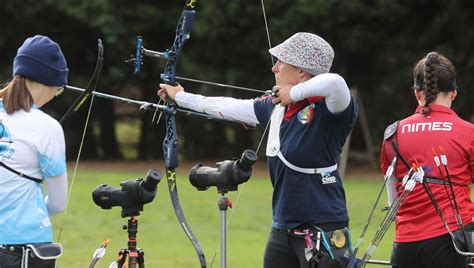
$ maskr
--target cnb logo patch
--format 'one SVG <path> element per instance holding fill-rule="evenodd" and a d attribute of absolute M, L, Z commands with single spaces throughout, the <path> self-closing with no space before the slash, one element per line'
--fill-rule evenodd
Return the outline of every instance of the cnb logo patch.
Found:
<path fill-rule="evenodd" d="M 300 123 L 305 124 L 309 123 L 312 119 L 314 114 L 315 104 L 312 104 L 306 107 L 298 113 L 298 119 Z"/>
<path fill-rule="evenodd" d="M 14 150 L 11 146 L 13 142 L 11 140 L 11 135 L 9 131 L 2 123 L 1 118 L 0 120 L 0 160 L 3 161 L 11 157 L 11 155 L 14 151 Z"/>
<path fill-rule="evenodd" d="M 324 185 L 328 184 L 332 184 L 337 183 L 337 178 L 331 173 L 333 172 L 327 172 L 322 174 L 322 184 Z"/>

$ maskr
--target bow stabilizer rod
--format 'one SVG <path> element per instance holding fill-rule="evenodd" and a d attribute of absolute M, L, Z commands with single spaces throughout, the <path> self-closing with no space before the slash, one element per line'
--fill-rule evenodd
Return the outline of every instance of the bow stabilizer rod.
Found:
<path fill-rule="evenodd" d="M 137 106 L 139 107 L 140 112 L 153 111 L 158 108 L 159 110 L 163 110 L 168 106 L 148 102 L 144 101 L 136 100 L 109 94 L 97 91 L 94 91 L 89 94 L 99 97 L 110 100 L 117 101 Z M 242 122 L 229 120 L 230 119 L 221 118 L 217 117 L 207 114 L 181 108 L 176 108 L 176 113 L 182 115 L 195 117 L 208 120 L 222 122 L 228 124 L 241 126 L 247 129 L 254 129 L 256 126 L 246 124 Z M 64 89 L 76 92 L 83 93 L 86 89 L 78 87 L 67 85 Z"/>

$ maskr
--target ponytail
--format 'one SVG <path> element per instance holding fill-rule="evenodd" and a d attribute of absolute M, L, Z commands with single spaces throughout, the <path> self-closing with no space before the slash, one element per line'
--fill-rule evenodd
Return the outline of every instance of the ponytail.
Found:
<path fill-rule="evenodd" d="M 15 75 L 11 81 L 2 89 L 0 91 L 0 97 L 2 100 L 4 108 L 7 114 L 12 114 L 17 111 L 22 110 L 29 112 L 34 103 L 34 101 L 31 95 L 26 86 L 26 80 L 23 76 Z"/>

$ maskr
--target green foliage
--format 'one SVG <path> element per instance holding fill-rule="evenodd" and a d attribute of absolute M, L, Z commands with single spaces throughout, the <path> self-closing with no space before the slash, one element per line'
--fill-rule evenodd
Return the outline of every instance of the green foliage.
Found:
<path fill-rule="evenodd" d="M 378 144 L 385 126 L 412 113 L 416 105 L 411 88 L 412 80 L 411 70 L 415 62 L 432 50 L 436 50 L 450 58 L 458 69 L 459 96 L 453 107 L 464 119 L 474 120 L 473 100 L 474 94 L 468 85 L 473 83 L 474 58 L 470 53 L 474 35 L 471 30 L 474 5 L 472 1 L 425 0 L 377 1 L 302 0 L 286 1 L 266 0 L 265 4 L 272 46 L 278 44 L 294 33 L 300 31 L 314 32 L 325 38 L 333 45 L 336 55 L 332 71 L 342 74 L 350 87 L 358 88 L 364 100 L 374 141 Z M 105 63 L 99 89 L 107 93 L 155 102 L 157 85 L 163 66 L 163 61 L 148 58 L 144 59 L 143 72 L 139 77 L 132 77 L 132 68 L 123 63 L 135 49 L 135 36 L 143 35 L 145 48 L 161 51 L 169 48 L 173 41 L 176 25 L 185 1 L 66 0 L 24 1 L 4 0 L 0 6 L 0 22 L 4 30 L 0 40 L 0 47 L 3 57 L 0 61 L 0 74 L 4 82 L 11 76 L 11 63 L 17 48 L 26 37 L 38 33 L 50 35 L 61 44 L 70 66 L 70 84 L 84 87 L 92 72 L 96 56 L 96 39 L 101 37 L 105 46 Z M 260 1 L 234 1 L 208 0 L 198 2 L 196 19 L 189 42 L 184 47 L 178 68 L 178 75 L 217 82 L 247 86 L 264 90 L 271 88 L 274 83 L 262 10 Z M 257 147 L 260 132 L 249 132 L 201 120 L 178 117 L 178 132 L 183 142 L 180 146 L 186 158 L 227 157 L 238 154 L 246 147 Z M 93 120 L 101 122 L 93 125 L 108 129 L 87 140 L 86 157 L 120 158 L 115 127 L 116 111 L 109 100 L 95 103 L 94 111 L 99 111 Z M 164 131 L 162 123 L 158 128 L 149 121 L 152 116 L 141 116 L 135 111 L 134 116 L 141 121 L 138 155 L 141 159 L 161 158 L 161 141 Z M 208 95 L 224 95 L 242 98 L 255 98 L 257 94 L 182 82 L 188 91 Z M 72 121 L 75 127 L 66 127 L 69 153 L 74 156 L 78 143 L 77 126 L 81 126 L 86 113 L 82 110 Z M 58 117 L 65 111 L 75 95 L 67 92 L 56 103 L 48 106 L 49 112 Z M 355 131 L 351 148 L 363 148 L 360 131 Z M 238 139 L 228 139 L 231 135 Z"/>

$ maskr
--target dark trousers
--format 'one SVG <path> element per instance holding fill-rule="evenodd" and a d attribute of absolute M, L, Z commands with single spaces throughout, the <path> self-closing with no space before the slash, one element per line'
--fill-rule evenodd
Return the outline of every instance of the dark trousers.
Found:
<path fill-rule="evenodd" d="M 458 268 L 466 267 L 466 263 L 463 257 L 456 252 L 449 234 L 448 234 L 437 237 L 417 242 L 394 243 L 391 259 L 392 267 L 397 268 L 445 268 Z"/>
<path fill-rule="evenodd" d="M 7 249 L 0 248 L 0 268 L 21 268 L 22 260 L 22 252 L 19 250 L 11 251 Z M 55 268 L 55 260 L 41 260 L 36 257 L 31 251 L 28 260 L 28 268 Z"/>
<path fill-rule="evenodd" d="M 276 229 L 272 229 L 266 247 L 264 255 L 264 268 L 307 268 L 308 266 L 304 253 L 304 249 L 306 245 L 303 237 L 299 237 L 288 233 L 285 233 Z"/>
<path fill-rule="evenodd" d="M 345 267 L 352 251 L 350 248 L 350 242 L 345 243 L 347 245 L 340 248 L 334 248 L 331 246 L 332 253 L 335 259 L 332 259 L 330 255 L 323 245 L 321 245 L 321 252 L 317 253 L 319 255 L 317 263 L 313 259 L 310 263 L 306 260 L 305 253 L 306 244 L 304 236 L 292 234 L 284 230 L 272 229 L 266 247 L 264 257 L 264 268 L 336 268 Z M 336 223 L 325 226 L 325 230 L 335 230 L 346 227 L 348 223 Z"/>

